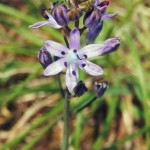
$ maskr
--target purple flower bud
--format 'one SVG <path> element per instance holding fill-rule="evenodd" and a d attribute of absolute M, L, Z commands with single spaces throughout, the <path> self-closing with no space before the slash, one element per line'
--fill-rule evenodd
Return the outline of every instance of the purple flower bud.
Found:
<path fill-rule="evenodd" d="M 96 27 L 99 22 L 100 22 L 101 18 L 101 14 L 99 10 L 95 8 L 95 9 L 89 12 L 86 12 L 84 18 L 83 22 L 85 26 L 85 27 L 92 28 Z"/>
<path fill-rule="evenodd" d="M 95 82 L 95 85 L 94 86 L 97 97 L 99 97 L 103 96 L 105 92 L 108 88 L 109 86 L 107 81 L 102 81 L 104 82 Z"/>
<path fill-rule="evenodd" d="M 41 48 L 39 51 L 38 55 L 38 59 L 41 64 L 42 65 L 44 69 L 50 64 L 52 63 L 52 59 L 51 55 L 45 48 Z"/>
<path fill-rule="evenodd" d="M 107 40 L 103 43 L 105 47 L 103 50 L 101 55 L 104 55 L 108 53 L 116 51 L 117 49 L 120 45 L 120 39 L 117 37 L 113 37 L 115 38 L 111 38 Z"/>
<path fill-rule="evenodd" d="M 100 33 L 102 29 L 103 25 L 103 21 L 100 21 L 95 28 L 93 28 L 89 29 L 89 30 L 86 36 L 86 42 L 87 44 L 91 44 L 94 43 L 95 40 Z"/>
<path fill-rule="evenodd" d="M 83 81 L 79 81 L 75 87 L 74 90 L 75 96 L 79 96 L 77 97 L 81 96 L 86 92 L 87 92 L 88 89 Z"/>
<path fill-rule="evenodd" d="M 70 6 L 68 10 L 68 16 L 70 21 L 75 21 L 79 19 L 82 15 L 82 12 L 78 7 L 74 6 Z"/>
<path fill-rule="evenodd" d="M 61 3 L 59 4 L 55 4 L 52 10 L 52 15 L 58 24 L 62 26 L 67 26 L 69 22 L 69 19 L 67 14 L 67 10 L 66 6 Z"/>

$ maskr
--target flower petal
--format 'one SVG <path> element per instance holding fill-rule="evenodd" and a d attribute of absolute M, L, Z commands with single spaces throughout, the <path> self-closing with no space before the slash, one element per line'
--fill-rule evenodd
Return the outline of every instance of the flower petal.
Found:
<path fill-rule="evenodd" d="M 43 26 L 50 26 L 54 28 L 58 28 L 57 29 L 61 28 L 61 27 L 55 20 L 51 15 L 48 15 L 49 18 L 48 21 L 44 21 L 38 22 L 34 24 L 29 26 L 31 28 L 39 28 Z"/>
<path fill-rule="evenodd" d="M 101 51 L 104 49 L 104 45 L 102 44 L 92 44 L 88 45 L 84 47 L 77 52 L 79 56 L 80 59 L 85 58 L 90 58 L 95 57 L 101 55 Z"/>
<path fill-rule="evenodd" d="M 49 22 L 49 26 L 53 26 L 51 27 L 59 29 L 63 26 L 60 26 L 52 16 L 53 15 L 49 15 L 49 20 L 48 18 Z"/>
<path fill-rule="evenodd" d="M 44 42 L 44 46 L 47 50 L 48 51 L 53 55 L 55 56 L 62 57 L 64 57 L 68 52 L 70 50 L 61 44 L 50 40 L 48 40 Z"/>
<path fill-rule="evenodd" d="M 117 49 L 120 45 L 120 39 L 117 37 L 113 37 L 115 38 L 110 38 L 105 41 L 101 44 L 91 44 L 84 47 L 78 51 L 78 55 L 80 59 L 86 58 L 90 58 L 95 57 L 100 55 L 104 55 L 114 51 L 117 50 Z"/>
<path fill-rule="evenodd" d="M 71 93 L 76 85 L 77 85 L 77 82 L 79 77 L 78 72 L 78 68 L 76 64 L 70 64 L 68 70 L 67 68 L 66 77 L 66 84 L 69 91 Z"/>
<path fill-rule="evenodd" d="M 103 74 L 103 69 L 99 66 L 86 60 L 82 61 L 79 62 L 79 67 L 83 70 L 89 74 L 93 76 L 98 76 Z"/>
<path fill-rule="evenodd" d="M 39 28 L 45 25 L 48 25 L 49 23 L 49 21 L 40 21 L 42 22 L 38 22 L 34 24 L 29 26 L 31 28 Z"/>
<path fill-rule="evenodd" d="M 101 17 L 102 20 L 106 19 L 110 19 L 116 16 L 117 14 L 118 16 L 118 12 L 117 12 L 113 14 L 106 14 L 102 15 L 102 19 Z"/>
<path fill-rule="evenodd" d="M 80 47 L 80 33 L 78 29 L 76 28 L 74 28 L 70 33 L 70 40 L 69 45 L 70 49 L 74 49 L 78 50 Z"/>
<path fill-rule="evenodd" d="M 44 71 L 44 75 L 47 76 L 58 74 L 60 72 L 65 68 L 64 61 L 65 63 L 65 58 L 61 58 L 63 59 L 59 59 L 59 60 L 52 63 L 53 64 L 48 65 Z"/>

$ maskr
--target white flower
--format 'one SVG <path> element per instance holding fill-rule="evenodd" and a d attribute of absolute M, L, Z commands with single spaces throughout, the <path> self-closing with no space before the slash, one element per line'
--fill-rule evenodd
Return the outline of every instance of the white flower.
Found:
<path fill-rule="evenodd" d="M 113 51 L 117 49 L 120 44 L 120 42 L 119 38 L 115 37 L 116 38 L 111 38 L 107 40 L 102 44 L 91 44 L 84 47 L 80 49 L 80 33 L 78 29 L 76 28 L 75 28 L 71 31 L 70 35 L 69 48 L 67 48 L 61 44 L 50 40 L 44 42 L 44 46 L 51 54 L 52 55 L 60 57 L 60 59 L 47 66 L 45 70 L 44 71 L 44 75 L 46 76 L 55 75 L 57 74 L 66 68 L 67 68 L 66 75 L 66 84 L 68 89 L 70 93 L 72 92 L 74 88 L 77 84 L 79 76 L 78 73 L 78 67 L 80 68 L 89 74 L 93 76 L 98 76 L 103 74 L 103 69 L 97 65 L 88 61 L 89 60 L 86 59 L 95 57 L 97 56 L 106 54 Z"/>

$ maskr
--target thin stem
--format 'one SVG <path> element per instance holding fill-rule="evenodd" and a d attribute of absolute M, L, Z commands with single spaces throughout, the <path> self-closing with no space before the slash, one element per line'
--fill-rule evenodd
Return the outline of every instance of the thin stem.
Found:
<path fill-rule="evenodd" d="M 57 77 L 59 86 L 61 93 L 62 97 L 65 97 L 65 95 L 62 85 L 60 77 L 60 74 L 58 74 Z"/>
<path fill-rule="evenodd" d="M 69 49 L 69 44 L 66 36 L 64 34 L 64 40 L 66 44 L 66 45 Z"/>
<path fill-rule="evenodd" d="M 63 143 L 62 150 L 68 150 L 69 142 L 69 137 L 70 123 L 70 105 L 69 92 L 67 89 L 65 94 L 64 109 L 64 128 L 63 139 Z"/>
<path fill-rule="evenodd" d="M 82 34 L 82 33 L 88 28 L 84 26 L 83 28 L 79 29 L 80 33 L 81 36 Z"/>
<path fill-rule="evenodd" d="M 79 20 L 75 21 L 75 27 L 78 28 L 79 28 Z"/>
<path fill-rule="evenodd" d="M 65 26 L 65 28 L 70 34 L 71 29 L 67 26 Z"/>

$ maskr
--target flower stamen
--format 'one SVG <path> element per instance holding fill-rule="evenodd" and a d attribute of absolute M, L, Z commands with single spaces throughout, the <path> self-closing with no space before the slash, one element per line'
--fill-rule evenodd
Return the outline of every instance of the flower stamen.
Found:
<path fill-rule="evenodd" d="M 83 59 L 81 58 L 80 58 L 77 54 L 78 59 L 81 60 Z"/>

